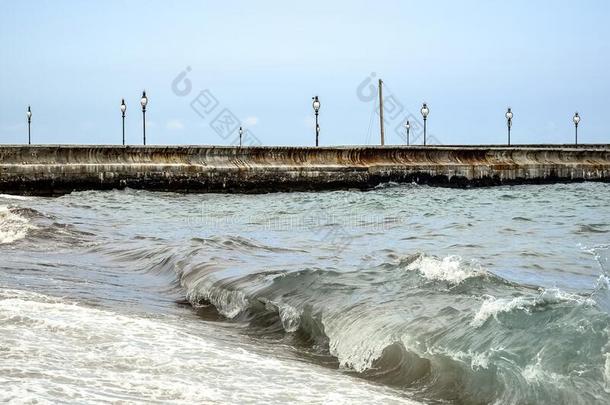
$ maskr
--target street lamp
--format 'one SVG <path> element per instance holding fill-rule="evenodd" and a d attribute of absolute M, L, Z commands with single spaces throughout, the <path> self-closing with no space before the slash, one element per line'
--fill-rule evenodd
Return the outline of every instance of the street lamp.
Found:
<path fill-rule="evenodd" d="M 143 115 L 143 144 L 146 145 L 146 133 L 145 116 L 146 108 L 148 101 L 148 99 L 144 90 L 140 101 L 141 103 Z"/>
<path fill-rule="evenodd" d="M 241 149 L 242 146 L 242 140 L 243 130 L 241 126 L 239 128 L 239 145 Z"/>
<path fill-rule="evenodd" d="M 429 114 L 429 109 L 426 103 L 423 103 L 423 105 L 420 111 L 423 117 L 424 123 L 424 138 L 423 145 L 426 146 L 426 131 L 427 127 L 426 125 L 427 121 L 427 117 Z"/>
<path fill-rule="evenodd" d="M 575 114 L 573 117 L 573 121 L 575 125 L 575 145 L 578 145 L 578 126 L 581 118 L 580 117 L 578 112 L 575 112 Z"/>
<path fill-rule="evenodd" d="M 405 124 L 407 138 L 407 146 L 411 145 L 410 144 L 409 138 L 410 132 L 410 123 L 408 119 Z"/>
<path fill-rule="evenodd" d="M 31 120 L 32 114 L 30 106 L 29 105 L 26 113 L 28 121 L 28 145 L 32 144 L 31 143 L 31 133 L 30 129 L 31 125 Z"/>
<path fill-rule="evenodd" d="M 122 99 L 121 103 L 120 108 L 122 115 L 122 141 L 123 147 L 125 144 L 125 121 L 126 105 L 124 99 Z"/>
<path fill-rule="evenodd" d="M 316 147 L 319 146 L 319 137 L 320 129 L 318 121 L 319 110 L 321 105 L 318 96 L 316 96 L 312 98 L 314 100 L 312 104 L 315 114 L 315 118 L 316 126 L 315 131 L 316 129 Z"/>
<path fill-rule="evenodd" d="M 511 131 L 513 115 L 512 111 L 510 107 L 508 107 L 507 111 L 505 114 L 506 120 L 507 118 L 508 137 L 508 146 L 512 145 L 511 144 Z"/>

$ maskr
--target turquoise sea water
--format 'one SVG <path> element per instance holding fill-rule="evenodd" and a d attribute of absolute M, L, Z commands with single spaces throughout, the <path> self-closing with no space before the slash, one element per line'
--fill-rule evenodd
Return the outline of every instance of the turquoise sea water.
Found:
<path fill-rule="evenodd" d="M 0 379 L 2 400 L 168 402 L 257 402 L 372 403 L 609 403 L 610 397 L 610 307 L 608 253 L 610 246 L 610 184 L 583 183 L 566 185 L 523 186 L 462 190 L 391 184 L 367 192 L 353 191 L 251 195 L 190 195 L 136 191 L 82 192 L 55 198 L 0 196 Z"/>

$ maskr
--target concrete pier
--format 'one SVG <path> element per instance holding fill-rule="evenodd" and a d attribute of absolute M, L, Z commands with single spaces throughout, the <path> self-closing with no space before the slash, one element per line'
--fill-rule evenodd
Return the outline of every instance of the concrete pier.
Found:
<path fill-rule="evenodd" d="M 421 146 L 401 147 L 396 146 L 310 147 L 247 147 L 191 146 L 130 146 L 66 145 L 16 146 L 0 146 L 0 193 L 32 195 L 59 195 L 79 190 L 126 188 L 186 192 L 237 192 L 250 193 L 304 190 L 321 190 L 351 188 L 367 189 L 384 182 L 412 182 L 442 186 L 459 187 L 491 186 L 495 185 L 584 181 L 610 181 L 610 145 L 539 145 L 504 147 L 500 146 Z"/>

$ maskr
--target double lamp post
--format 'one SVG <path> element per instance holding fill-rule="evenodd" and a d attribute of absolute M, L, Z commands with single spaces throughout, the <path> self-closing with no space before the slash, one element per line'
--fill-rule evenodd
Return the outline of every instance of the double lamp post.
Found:
<path fill-rule="evenodd" d="M 146 145 L 146 118 L 145 120 L 146 107 L 148 103 L 148 99 L 146 95 L 146 91 L 143 91 L 142 96 L 140 102 L 142 107 L 143 121 L 143 145 Z M 125 145 L 125 120 L 127 107 L 124 99 L 121 100 L 120 108 L 122 120 L 122 144 Z"/>

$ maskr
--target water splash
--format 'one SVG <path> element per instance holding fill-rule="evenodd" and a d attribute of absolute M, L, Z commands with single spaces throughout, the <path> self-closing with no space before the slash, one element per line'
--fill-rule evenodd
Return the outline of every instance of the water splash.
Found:
<path fill-rule="evenodd" d="M 25 238 L 30 230 L 37 228 L 25 217 L 15 213 L 7 206 L 0 206 L 0 244 L 9 244 Z"/>

